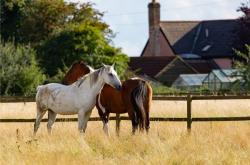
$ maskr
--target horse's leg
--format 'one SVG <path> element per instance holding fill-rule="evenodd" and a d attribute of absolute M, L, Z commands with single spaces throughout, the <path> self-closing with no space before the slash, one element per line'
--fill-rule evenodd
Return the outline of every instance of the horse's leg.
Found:
<path fill-rule="evenodd" d="M 105 116 L 105 119 L 103 119 L 103 130 L 107 136 L 111 135 L 109 133 L 109 128 L 108 124 L 109 120 L 109 114 L 108 112 Z"/>
<path fill-rule="evenodd" d="M 38 129 L 40 125 L 40 123 L 43 117 L 46 112 L 46 110 L 41 109 L 40 106 L 37 105 L 37 115 L 36 120 L 34 124 L 34 130 L 33 134 L 35 137 L 37 130 L 38 132 Z"/>
<path fill-rule="evenodd" d="M 90 111 L 86 112 L 84 118 L 83 131 L 85 132 L 87 127 L 87 123 L 91 115 L 92 111 L 91 109 Z"/>
<path fill-rule="evenodd" d="M 48 110 L 48 118 L 47 129 L 49 134 L 51 134 L 52 127 L 56 119 L 56 115 L 58 115 L 56 113 L 50 110 Z"/>
<path fill-rule="evenodd" d="M 84 133 L 84 128 L 83 130 L 84 126 L 84 120 L 85 112 L 83 111 L 79 111 L 78 116 L 78 129 L 80 133 Z"/>
<path fill-rule="evenodd" d="M 146 132 L 148 133 L 150 127 L 150 123 L 149 112 L 147 110 L 146 115 Z"/>

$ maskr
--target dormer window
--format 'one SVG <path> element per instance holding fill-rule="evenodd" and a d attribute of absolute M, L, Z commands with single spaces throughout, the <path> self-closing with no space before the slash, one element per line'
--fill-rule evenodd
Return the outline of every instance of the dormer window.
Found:
<path fill-rule="evenodd" d="M 210 43 L 209 45 L 206 45 L 206 46 L 202 48 L 203 53 L 204 52 L 208 51 L 211 47 Z"/>
<path fill-rule="evenodd" d="M 209 36 L 209 31 L 206 27 L 205 34 L 207 39 Z"/>

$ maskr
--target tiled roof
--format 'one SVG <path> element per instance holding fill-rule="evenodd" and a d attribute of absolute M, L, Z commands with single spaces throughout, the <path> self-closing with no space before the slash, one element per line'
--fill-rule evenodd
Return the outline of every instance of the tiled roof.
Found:
<path fill-rule="evenodd" d="M 199 55 L 206 58 L 219 57 L 229 57 L 233 56 L 233 51 L 232 49 L 234 40 L 236 37 L 235 31 L 238 25 L 238 21 L 234 19 L 228 20 L 219 20 L 197 21 L 162 21 L 160 25 L 165 35 L 169 41 L 175 52 L 177 54 L 191 53 Z"/>
<path fill-rule="evenodd" d="M 227 58 L 216 58 L 212 60 L 221 68 L 219 69 L 231 69 L 232 67 L 232 60 Z"/>
<path fill-rule="evenodd" d="M 197 71 L 200 73 L 209 73 L 214 69 L 220 69 L 216 63 L 212 60 L 208 60 L 196 59 L 185 59 L 184 61 L 187 63 Z"/>
<path fill-rule="evenodd" d="M 145 74 L 151 77 L 153 77 L 159 72 L 167 65 L 173 60 L 177 57 L 167 56 L 163 56 L 161 57 L 130 57 L 130 61 L 129 63 L 130 69 L 134 71 L 138 71 L 137 73 L 141 74 Z"/>

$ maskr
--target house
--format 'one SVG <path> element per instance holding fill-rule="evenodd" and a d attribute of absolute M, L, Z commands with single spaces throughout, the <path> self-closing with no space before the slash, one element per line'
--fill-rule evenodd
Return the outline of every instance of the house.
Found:
<path fill-rule="evenodd" d="M 168 56 L 152 57 L 148 56 L 150 57 L 141 57 L 143 58 L 134 57 L 130 58 L 130 68 L 137 74 L 143 77 L 149 76 L 155 79 L 156 80 L 161 82 L 166 85 L 171 86 L 171 85 L 178 77 L 180 73 L 191 74 L 199 73 L 198 72 L 181 58 L 178 56 Z"/>
<path fill-rule="evenodd" d="M 148 4 L 149 30 L 149 38 L 140 56 L 141 57 L 131 57 L 129 65 L 131 70 L 140 70 L 139 74 L 149 76 L 160 81 L 169 86 L 182 74 L 207 74 L 216 69 L 231 69 L 234 56 L 233 46 L 236 39 L 235 29 L 240 25 L 235 19 L 219 20 L 189 21 L 160 21 L 160 4 L 154 0 Z"/>
<path fill-rule="evenodd" d="M 172 87 L 180 89 L 183 89 L 194 90 L 199 88 L 202 87 L 204 79 L 206 78 L 208 74 L 181 74 L 174 82 L 172 85 Z"/>
<path fill-rule="evenodd" d="M 224 69 L 222 70 L 214 70 L 206 76 L 206 77 L 203 81 L 203 85 L 207 87 L 209 89 L 214 91 L 221 90 L 226 90 L 230 89 L 231 85 L 236 81 L 242 79 L 238 76 L 237 75 L 237 70 L 233 69 Z"/>

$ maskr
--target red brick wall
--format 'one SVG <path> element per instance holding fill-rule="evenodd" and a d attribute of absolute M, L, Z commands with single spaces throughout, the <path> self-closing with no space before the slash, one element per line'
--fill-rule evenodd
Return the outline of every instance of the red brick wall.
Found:
<path fill-rule="evenodd" d="M 171 47 L 164 36 L 162 32 L 160 30 L 159 34 L 158 39 L 160 45 L 159 46 L 160 50 L 159 51 L 159 56 L 175 56 L 174 52 L 172 51 Z M 142 55 L 143 56 L 154 56 L 151 52 L 149 44 L 147 44 Z"/>

